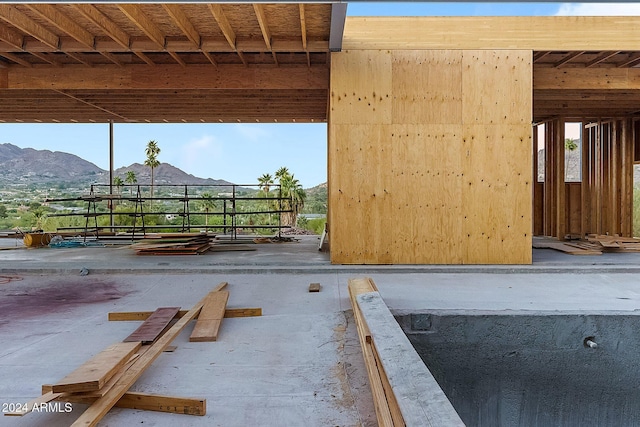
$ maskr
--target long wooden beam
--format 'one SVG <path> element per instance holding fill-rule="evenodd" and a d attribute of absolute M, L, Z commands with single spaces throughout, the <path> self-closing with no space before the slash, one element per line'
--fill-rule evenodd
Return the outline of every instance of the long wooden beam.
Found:
<path fill-rule="evenodd" d="M 14 48 L 18 50 L 22 50 L 24 39 L 20 34 L 14 31 L 5 25 L 0 24 L 0 40 L 8 44 Z"/>
<path fill-rule="evenodd" d="M 18 28 L 22 31 L 34 37 L 53 49 L 59 49 L 59 37 L 30 18 L 11 5 L 0 3 L 0 18 L 10 24 Z"/>
<path fill-rule="evenodd" d="M 61 12 L 58 8 L 50 4 L 27 4 L 26 6 L 44 19 L 52 24 L 60 30 L 66 33 L 90 49 L 93 49 L 94 45 L 94 36 L 88 31 L 66 15 Z"/>
<path fill-rule="evenodd" d="M 112 65 L 92 68 L 67 67 L 63 68 L 13 68 L 8 70 L 8 80 L 5 88 L 18 89 L 198 89 L 327 89 L 329 84 L 329 72 L 326 66 L 255 67 L 251 68 L 237 65 L 220 65 L 216 68 L 209 65 L 191 65 L 187 68 L 176 65 L 160 65 L 150 68 L 145 65 L 140 65 L 121 67 Z"/>
<path fill-rule="evenodd" d="M 634 90 L 640 89 L 640 69 L 630 68 L 573 68 L 567 69 L 545 68 L 535 67 L 533 75 L 533 89 L 551 89 L 564 91 L 569 90 L 607 89 Z"/>
<path fill-rule="evenodd" d="M 170 39 L 165 41 L 165 47 L 161 47 L 146 37 L 132 37 L 126 44 L 99 36 L 95 41 L 95 51 L 108 51 L 114 53 L 126 53 L 131 51 L 162 52 L 166 50 L 185 52 L 200 52 L 190 40 Z M 329 48 L 328 41 L 316 40 L 307 40 L 303 46 L 303 41 L 284 38 L 271 37 L 271 47 L 273 51 L 285 53 L 295 52 L 328 52 Z M 0 51 L 19 52 L 27 51 L 32 52 L 57 52 L 58 48 L 51 47 L 36 39 L 16 40 L 15 33 L 11 43 L 0 38 Z M 201 38 L 201 49 L 211 52 L 228 53 L 233 53 L 237 51 L 223 38 L 206 36 Z M 249 52 L 263 52 L 265 47 L 264 41 L 253 38 L 236 38 L 237 50 Z M 61 37 L 59 43 L 59 50 L 66 52 L 86 52 L 87 48 L 81 43 L 70 37 Z"/>
<path fill-rule="evenodd" d="M 562 16 L 542 17 L 519 17 L 347 17 L 344 32 L 342 49 L 346 50 L 369 49 L 521 49 L 541 51 L 604 51 L 623 50 L 636 51 L 640 45 L 640 32 L 636 31 L 640 24 L 640 16 L 607 17 Z"/>
<path fill-rule="evenodd" d="M 212 14 L 224 36 L 232 49 L 236 51 L 236 35 L 223 10 L 221 4 L 213 4 L 209 3 L 208 6 Z"/>
<path fill-rule="evenodd" d="M 138 5 L 130 4 L 120 4 L 118 6 L 123 13 L 137 26 L 156 44 L 161 48 L 165 48 L 165 36 L 153 21 L 142 11 Z"/>
<path fill-rule="evenodd" d="M 129 43 L 130 39 L 129 35 L 125 32 L 115 23 L 109 18 L 101 12 L 94 6 L 89 4 L 76 4 L 72 6 L 85 17 L 99 27 L 124 49 L 129 49 Z"/>
<path fill-rule="evenodd" d="M 108 313 L 108 321 L 143 321 L 150 317 L 153 312 L 151 311 L 140 311 L 138 312 L 112 312 Z M 225 318 L 249 317 L 262 316 L 262 308 L 226 308 L 224 315 Z M 185 310 L 180 310 L 176 316 L 176 318 L 181 318 L 189 311 Z"/>
<path fill-rule="evenodd" d="M 122 397 L 151 364 L 194 318 L 198 316 L 209 294 L 201 300 L 184 316 L 173 326 L 143 354 L 136 360 L 129 370 L 122 375 L 112 389 L 108 391 L 105 395 L 95 401 L 72 425 L 76 427 L 85 426 L 95 426 L 104 416 Z M 210 292 L 216 292 L 223 289 L 228 283 L 223 282 Z"/>
<path fill-rule="evenodd" d="M 121 408 L 144 410 L 160 412 L 202 416 L 206 414 L 206 400 L 201 398 L 190 398 L 129 391 L 124 394 L 117 402 L 114 406 Z M 73 394 L 63 393 L 54 398 L 56 400 L 74 403 L 91 404 L 97 400 L 98 396 L 88 396 L 81 394 Z M 51 385 L 42 385 L 43 396 L 51 391 Z"/>

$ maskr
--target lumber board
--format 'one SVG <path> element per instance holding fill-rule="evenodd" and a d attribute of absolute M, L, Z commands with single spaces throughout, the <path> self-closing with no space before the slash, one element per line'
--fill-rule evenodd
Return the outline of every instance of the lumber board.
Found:
<path fill-rule="evenodd" d="M 380 357 L 377 350 L 374 340 L 370 336 L 369 345 L 377 366 L 382 385 L 388 405 L 390 413 L 394 426 L 405 426 L 404 419 L 401 412 L 396 398 L 383 365 L 380 361 Z"/>
<path fill-rule="evenodd" d="M 599 250 L 581 247 L 577 245 L 560 242 L 555 242 L 535 241 L 531 244 L 533 248 L 542 249 L 552 249 L 573 255 L 600 255 L 603 253 Z"/>
<path fill-rule="evenodd" d="M 151 311 L 138 311 L 134 312 L 112 312 L 108 313 L 108 321 L 145 321 L 153 312 Z M 230 318 L 253 317 L 262 316 L 262 308 L 226 308 L 224 316 L 226 318 Z M 189 311 L 185 310 L 180 310 L 176 315 L 176 320 L 182 317 Z"/>
<path fill-rule="evenodd" d="M 72 425 L 72 427 L 89 426 L 95 426 L 129 389 L 160 354 L 161 354 L 189 323 L 192 320 L 197 317 L 209 295 L 222 289 L 228 284 L 223 282 L 196 304 L 180 319 L 142 355 L 133 364 L 118 380 L 116 384 L 103 396 L 95 401 Z"/>
<path fill-rule="evenodd" d="M 140 342 L 115 343 L 89 360 L 58 382 L 52 386 L 52 391 L 56 393 L 63 392 L 73 392 L 96 391 L 103 387 L 108 380 L 122 367 L 141 346 Z"/>
<path fill-rule="evenodd" d="M 368 375 L 374 403 L 378 424 L 380 427 L 394 426 L 392 412 L 387 399 L 382 378 L 374 354 L 371 335 L 361 313 L 356 299 L 357 295 L 377 291 L 375 284 L 370 278 L 349 279 L 348 287 L 359 338 Z"/>
<path fill-rule="evenodd" d="M 157 309 L 131 334 L 122 341 L 127 342 L 140 342 L 144 344 L 149 344 L 155 341 L 166 329 L 172 320 L 180 310 L 180 307 L 162 307 Z"/>
<path fill-rule="evenodd" d="M 224 315 L 229 296 L 229 291 L 219 291 L 209 295 L 198 317 L 197 322 L 189 339 L 190 342 L 205 342 L 216 341 L 217 337 Z"/>
<path fill-rule="evenodd" d="M 311 283 L 309 286 L 308 291 L 311 292 L 320 292 L 321 288 L 321 287 L 320 283 Z"/>
<path fill-rule="evenodd" d="M 139 392 L 134 392 L 128 391 L 117 402 L 114 406 L 122 408 L 145 410 L 190 415 L 196 415 L 201 416 L 206 414 L 206 399 L 200 398 L 192 398 L 162 395 Z M 63 401 L 72 403 L 91 404 L 100 396 L 93 396 L 82 394 L 59 393 L 53 400 Z M 52 385 L 42 385 L 43 395 L 50 392 Z"/>

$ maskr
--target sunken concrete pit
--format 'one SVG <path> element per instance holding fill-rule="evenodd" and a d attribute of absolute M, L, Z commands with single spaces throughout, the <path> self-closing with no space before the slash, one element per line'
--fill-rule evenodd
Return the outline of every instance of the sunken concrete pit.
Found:
<path fill-rule="evenodd" d="M 640 318 L 637 314 L 602 312 L 594 314 L 546 312 L 499 312 L 437 311 L 426 312 L 395 312 L 395 317 L 466 425 L 471 426 L 583 426 L 587 425 L 626 426 L 640 425 L 640 412 L 637 356 L 640 352 Z"/>

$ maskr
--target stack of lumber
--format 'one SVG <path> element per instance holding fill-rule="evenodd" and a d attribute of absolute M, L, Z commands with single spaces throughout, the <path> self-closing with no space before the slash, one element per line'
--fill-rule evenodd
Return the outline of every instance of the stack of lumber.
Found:
<path fill-rule="evenodd" d="M 211 248 L 211 238 L 206 235 L 202 236 L 154 239 L 150 241 L 145 240 L 131 245 L 138 255 L 196 255 L 201 254 L 207 251 Z"/>
<path fill-rule="evenodd" d="M 179 307 L 165 307 L 149 312 L 109 313 L 109 320 L 144 320 L 143 324 L 121 342 L 112 345 L 93 357 L 55 384 L 46 384 L 42 386 L 42 395 L 4 415 L 11 416 L 22 416 L 54 401 L 89 404 L 90 406 L 71 426 L 94 426 L 115 406 L 119 407 L 177 413 L 191 415 L 204 415 L 206 411 L 206 399 L 169 396 L 129 391 L 136 381 L 159 355 L 170 348 L 170 344 L 193 319 L 197 320 L 189 341 L 216 341 L 224 317 L 236 317 L 261 316 L 262 310 L 258 308 L 226 309 L 229 292 L 222 290 L 227 286 L 227 282 L 222 282 L 187 312 Z"/>
<path fill-rule="evenodd" d="M 640 239 L 631 237 L 626 237 L 591 234 L 587 236 L 587 241 L 595 245 L 605 252 L 640 252 Z"/>
<path fill-rule="evenodd" d="M 533 248 L 540 249 L 552 249 L 573 255 L 602 255 L 602 250 L 598 246 L 588 242 L 580 241 L 567 241 L 563 242 L 553 238 L 543 237 L 534 237 L 532 244 Z"/>

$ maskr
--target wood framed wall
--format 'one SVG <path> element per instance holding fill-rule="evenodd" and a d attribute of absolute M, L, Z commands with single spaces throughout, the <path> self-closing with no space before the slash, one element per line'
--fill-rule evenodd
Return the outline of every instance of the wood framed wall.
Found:
<path fill-rule="evenodd" d="M 532 194 L 531 176 L 532 52 L 527 50 L 398 50 L 354 50 L 332 54 L 329 124 L 329 215 L 332 263 L 353 264 L 531 264 Z"/>
<path fill-rule="evenodd" d="M 565 119 L 556 119 L 545 123 L 544 130 L 534 128 L 534 135 L 544 131 L 545 145 L 545 178 L 543 183 L 536 183 L 534 194 L 534 233 L 564 239 L 569 235 L 584 237 L 589 234 L 604 234 L 626 236 L 633 236 L 633 167 L 638 135 L 638 121 L 630 117 L 596 121 L 572 118 L 571 121 L 583 121 L 581 164 L 581 182 L 565 182 L 564 159 L 564 131 Z M 538 155 L 537 150 L 537 143 L 534 143 L 534 155 Z"/>

